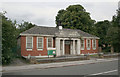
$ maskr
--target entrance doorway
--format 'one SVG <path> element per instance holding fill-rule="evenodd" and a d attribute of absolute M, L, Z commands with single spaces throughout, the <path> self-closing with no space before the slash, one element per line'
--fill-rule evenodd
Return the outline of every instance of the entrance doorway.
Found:
<path fill-rule="evenodd" d="M 68 55 L 70 54 L 70 42 L 72 41 L 68 40 L 65 40 L 65 54 Z"/>

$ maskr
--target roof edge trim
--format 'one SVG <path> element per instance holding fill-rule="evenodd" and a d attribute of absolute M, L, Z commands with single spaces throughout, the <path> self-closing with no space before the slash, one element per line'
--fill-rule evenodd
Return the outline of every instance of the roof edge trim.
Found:
<path fill-rule="evenodd" d="M 19 35 L 24 36 L 52 36 L 53 37 L 55 35 L 48 35 L 36 34 L 22 34 L 22 33 Z"/>
<path fill-rule="evenodd" d="M 92 38 L 97 39 L 101 39 L 98 37 L 82 37 L 80 38 L 85 38 L 90 39 Z"/>

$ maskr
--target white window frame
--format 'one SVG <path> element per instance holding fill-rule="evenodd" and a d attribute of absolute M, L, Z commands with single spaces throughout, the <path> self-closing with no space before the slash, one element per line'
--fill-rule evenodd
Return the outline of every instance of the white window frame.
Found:
<path fill-rule="evenodd" d="M 32 51 L 33 47 L 33 37 L 31 36 L 26 36 L 26 50 L 28 51 Z M 27 49 L 27 39 L 28 37 L 32 37 L 32 48 L 31 49 Z"/>
<path fill-rule="evenodd" d="M 85 39 L 82 39 L 80 40 L 81 44 L 82 44 L 81 40 L 83 40 L 83 47 L 81 47 L 81 50 L 84 50 L 85 46 Z"/>
<path fill-rule="evenodd" d="M 87 50 L 90 50 L 91 46 L 91 39 L 86 39 L 86 42 L 87 46 L 86 44 Z M 90 47 L 88 47 L 88 40 L 90 40 Z"/>
<path fill-rule="evenodd" d="M 43 43 L 44 39 L 43 37 L 37 37 L 37 50 L 43 50 L 44 42 Z M 42 49 L 38 48 L 38 38 L 42 38 L 42 48 L 40 48 Z"/>
<path fill-rule="evenodd" d="M 47 49 L 52 48 L 53 48 L 53 37 L 48 37 L 47 40 Z M 52 47 L 48 47 L 48 38 L 51 38 L 52 40 Z"/>
<path fill-rule="evenodd" d="M 92 45 L 93 50 L 97 49 L 96 48 L 96 39 L 95 39 L 92 40 Z M 94 41 L 95 40 L 95 48 L 94 46 L 93 48 L 94 44 L 93 43 Z"/>

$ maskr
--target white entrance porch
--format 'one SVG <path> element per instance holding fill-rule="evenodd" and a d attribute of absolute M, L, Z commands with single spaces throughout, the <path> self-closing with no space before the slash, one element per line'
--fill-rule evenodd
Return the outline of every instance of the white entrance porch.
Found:
<path fill-rule="evenodd" d="M 56 56 L 70 55 L 80 55 L 80 39 L 76 38 L 56 38 Z"/>

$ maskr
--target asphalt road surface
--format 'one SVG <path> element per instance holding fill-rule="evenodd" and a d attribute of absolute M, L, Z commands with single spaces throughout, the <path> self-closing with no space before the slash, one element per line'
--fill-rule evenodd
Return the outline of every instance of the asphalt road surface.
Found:
<path fill-rule="evenodd" d="M 61 67 L 54 68 L 40 69 L 25 70 L 15 71 L 11 72 L 3 73 L 3 75 L 89 75 L 87 76 L 92 75 L 118 75 L 118 60 L 114 60 L 114 61 L 105 62 L 97 63 L 90 64 L 80 65 L 73 66 Z"/>

